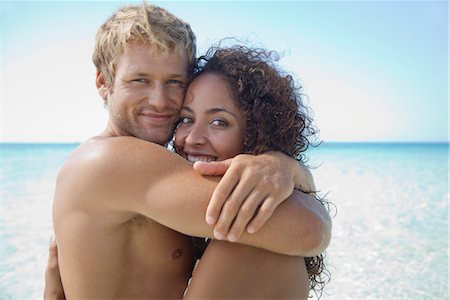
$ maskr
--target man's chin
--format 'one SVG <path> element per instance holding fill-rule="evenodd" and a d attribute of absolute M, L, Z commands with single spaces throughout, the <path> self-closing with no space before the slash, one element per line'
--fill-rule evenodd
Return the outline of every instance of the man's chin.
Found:
<path fill-rule="evenodd" d="M 146 134 L 141 134 L 134 136 L 140 139 L 146 140 L 146 141 L 162 145 L 162 146 L 166 146 L 170 140 L 172 136 L 171 134 L 166 134 L 160 133 L 162 134 L 150 134 L 152 135 Z"/>

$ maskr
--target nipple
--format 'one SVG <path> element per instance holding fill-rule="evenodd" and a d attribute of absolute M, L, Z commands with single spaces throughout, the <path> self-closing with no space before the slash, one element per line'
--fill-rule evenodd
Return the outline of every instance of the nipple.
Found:
<path fill-rule="evenodd" d="M 181 257 L 183 253 L 183 250 L 180 248 L 178 248 L 172 252 L 172 257 L 173 259 L 177 259 Z"/>

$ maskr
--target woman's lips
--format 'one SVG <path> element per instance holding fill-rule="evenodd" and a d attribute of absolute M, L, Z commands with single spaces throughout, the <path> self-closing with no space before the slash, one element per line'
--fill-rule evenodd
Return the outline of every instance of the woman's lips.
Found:
<path fill-rule="evenodd" d="M 199 154 L 185 154 L 186 159 L 192 163 L 194 163 L 198 161 L 207 162 L 215 161 L 218 158 L 216 157 L 207 155 Z"/>

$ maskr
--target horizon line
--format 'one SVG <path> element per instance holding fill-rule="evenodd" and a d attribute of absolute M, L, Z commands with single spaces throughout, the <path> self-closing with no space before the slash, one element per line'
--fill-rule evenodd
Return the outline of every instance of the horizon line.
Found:
<path fill-rule="evenodd" d="M 436 141 L 428 140 L 429 141 L 423 140 L 412 140 L 408 141 L 396 140 L 371 140 L 361 141 L 355 140 L 357 141 L 347 140 L 327 140 L 329 141 L 324 140 L 317 145 L 324 144 L 449 144 L 450 142 L 449 140 L 434 140 Z M 61 145 L 80 144 L 84 141 L 0 141 L 0 144 L 10 145 L 15 144 L 25 144 L 32 145 L 34 144 L 39 145 L 52 144 L 56 145 L 57 144 Z"/>

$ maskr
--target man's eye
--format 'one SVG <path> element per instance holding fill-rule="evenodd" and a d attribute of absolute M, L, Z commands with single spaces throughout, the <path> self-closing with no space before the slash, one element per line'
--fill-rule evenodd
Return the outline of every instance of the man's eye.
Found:
<path fill-rule="evenodd" d="M 228 123 L 225 121 L 218 119 L 214 120 L 211 123 L 212 125 L 220 127 L 224 127 L 228 126 Z"/>
<path fill-rule="evenodd" d="M 137 79 L 133 79 L 132 82 L 142 83 L 146 83 L 148 81 L 146 79 L 142 78 L 135 78 Z"/>
<path fill-rule="evenodd" d="M 182 85 L 182 81 L 174 79 L 171 79 L 167 81 L 167 83 L 172 84 Z"/>

